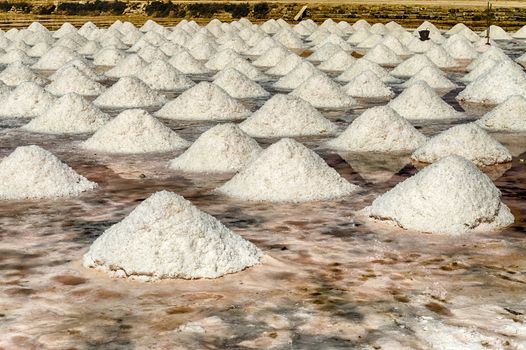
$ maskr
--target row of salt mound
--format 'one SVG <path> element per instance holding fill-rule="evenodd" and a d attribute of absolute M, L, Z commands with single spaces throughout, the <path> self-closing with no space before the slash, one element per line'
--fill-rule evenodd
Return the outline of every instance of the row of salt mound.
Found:
<path fill-rule="evenodd" d="M 125 219 L 109 228 L 93 243 L 83 259 L 84 266 L 97 269 L 118 277 L 127 277 L 140 280 L 154 280 L 170 278 L 194 279 L 199 278 L 217 278 L 229 273 L 234 273 L 259 263 L 263 253 L 254 245 L 231 231 L 215 218 L 203 212 L 179 195 L 162 190 L 150 196 L 131 212 Z"/>

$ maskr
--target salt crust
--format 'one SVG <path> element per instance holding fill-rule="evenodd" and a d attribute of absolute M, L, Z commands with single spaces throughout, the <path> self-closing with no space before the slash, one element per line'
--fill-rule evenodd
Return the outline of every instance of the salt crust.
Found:
<path fill-rule="evenodd" d="M 290 94 L 294 96 L 299 97 L 307 101 L 315 107 L 320 108 L 333 108 L 337 109 L 344 108 L 348 108 L 355 104 L 355 101 L 348 95 L 344 91 L 341 86 L 336 83 L 323 73 L 318 74 L 314 74 L 295 89 Z"/>
<path fill-rule="evenodd" d="M 28 81 L 35 83 L 39 85 L 46 85 L 47 80 L 41 77 L 35 73 L 28 67 L 21 63 L 12 63 L 5 68 L 0 74 L 0 80 L 4 83 L 9 86 L 17 86 L 24 82 Z"/>
<path fill-rule="evenodd" d="M 281 60 L 273 67 L 266 71 L 267 74 L 279 76 L 284 76 L 294 69 L 298 65 L 303 62 L 302 58 L 295 54 L 296 53 L 292 53 L 287 56 Z"/>
<path fill-rule="evenodd" d="M 57 70 L 69 61 L 80 58 L 73 51 L 67 48 L 60 46 L 56 46 L 52 48 L 37 61 L 32 67 L 33 69 L 46 70 Z"/>
<path fill-rule="evenodd" d="M 492 231 L 509 225 L 514 222 L 514 218 L 507 206 L 500 201 L 501 194 L 489 178 L 484 174 L 471 162 L 459 156 L 449 156 L 427 167 L 412 177 L 400 183 L 390 190 L 373 201 L 372 205 L 364 210 L 371 218 L 397 225 L 405 229 L 434 233 L 443 233 L 455 235 L 476 232 Z"/>
<path fill-rule="evenodd" d="M 95 81 L 92 80 L 82 72 L 74 66 L 69 66 L 62 70 L 55 76 L 53 81 L 45 87 L 47 91 L 55 95 L 61 96 L 70 93 L 75 93 L 86 96 L 97 96 L 106 90 L 104 86 Z"/>
<path fill-rule="evenodd" d="M 53 96 L 38 85 L 32 82 L 23 82 L 14 90 L 4 97 L 0 103 L 0 117 L 9 118 L 33 118 L 41 114 L 50 107 L 55 100 Z"/>
<path fill-rule="evenodd" d="M 119 79 L 116 83 L 109 88 L 96 99 L 92 102 L 98 107 L 113 108 L 138 108 L 155 107 L 160 106 L 166 103 L 167 99 L 164 95 L 157 92 L 151 89 L 142 81 L 135 77 L 124 77 Z"/>
<path fill-rule="evenodd" d="M 391 74 L 395 76 L 412 76 L 419 72 L 422 68 L 430 66 L 436 68 L 438 67 L 426 56 L 422 54 L 417 54 L 406 60 L 391 71 Z"/>
<path fill-rule="evenodd" d="M 89 181 L 84 177 L 79 175 L 67 165 L 63 163 L 51 153 L 39 146 L 31 145 L 16 148 L 12 153 L 0 162 L 0 177 L 2 180 L 0 183 L 0 200 L 18 200 L 62 197 L 79 195 L 82 192 L 93 189 L 98 185 Z"/>
<path fill-rule="evenodd" d="M 206 82 L 202 82 L 184 92 L 180 96 L 164 105 L 155 115 L 162 118 L 184 120 L 236 120 L 245 119 L 251 112 L 239 102 L 232 98 L 228 93 L 218 86 L 214 84 Z"/>
<path fill-rule="evenodd" d="M 325 61 L 320 64 L 317 68 L 324 71 L 343 71 L 351 67 L 356 60 L 352 55 L 342 50 L 341 50 Z"/>
<path fill-rule="evenodd" d="M 255 82 L 251 80 L 245 75 L 234 68 L 230 67 L 223 70 L 215 75 L 213 83 L 225 90 L 229 95 L 235 98 L 262 98 L 270 95 L 265 89 Z"/>
<path fill-rule="evenodd" d="M 369 70 L 366 70 L 354 78 L 342 88 L 349 95 L 353 97 L 367 98 L 382 99 L 390 99 L 395 95 L 391 88 L 384 84 L 376 74 Z"/>
<path fill-rule="evenodd" d="M 140 71 L 136 76 L 149 86 L 151 89 L 158 90 L 182 91 L 192 87 L 196 84 L 175 68 L 170 64 L 162 60 L 154 60 Z"/>
<path fill-rule="evenodd" d="M 320 112 L 309 103 L 297 97 L 289 95 L 277 94 L 271 98 L 258 110 L 247 119 L 240 124 L 240 128 L 249 135 L 255 137 L 266 137 L 270 138 L 279 137 L 291 137 L 335 134 L 337 130 L 337 126 L 324 117 Z"/>
<path fill-rule="evenodd" d="M 105 72 L 105 76 L 113 78 L 119 78 L 127 76 L 131 76 L 139 73 L 143 68 L 147 66 L 147 62 L 142 59 L 142 58 L 135 54 L 131 54 L 125 58 L 120 61 L 116 66 Z"/>
<path fill-rule="evenodd" d="M 137 153 L 166 152 L 187 148 L 191 144 L 179 136 L 173 131 L 147 112 L 139 109 L 130 109 L 122 112 L 116 117 L 97 130 L 93 136 L 81 144 L 82 148 L 98 152 L 128 154 Z"/>
<path fill-rule="evenodd" d="M 512 159 L 512 155 L 507 149 L 481 128 L 473 123 L 469 123 L 455 126 L 445 131 L 430 139 L 426 144 L 419 148 L 412 154 L 411 158 L 416 161 L 427 163 L 432 163 L 444 157 L 451 155 L 458 155 L 467 159 L 480 166 L 488 166 L 497 164 L 510 162 Z"/>
<path fill-rule="evenodd" d="M 210 72 L 210 70 L 204 66 L 201 62 L 195 59 L 188 51 L 183 51 L 176 55 L 172 57 L 168 62 L 181 72 L 185 74 L 205 74 Z"/>
<path fill-rule="evenodd" d="M 322 73 L 310 62 L 301 62 L 292 70 L 273 84 L 273 87 L 277 89 L 288 90 L 292 90 L 296 88 L 313 75 Z"/>
<path fill-rule="evenodd" d="M 417 130 L 405 119 L 388 106 L 381 106 L 368 109 L 352 122 L 352 123 L 341 135 L 334 139 L 327 142 L 328 146 L 333 149 L 350 152 L 368 152 L 391 153 L 409 153 L 421 146 L 427 141 L 427 138 Z"/>
<path fill-rule="evenodd" d="M 420 80 L 416 81 L 393 100 L 389 102 L 388 106 L 392 108 L 402 116 L 407 119 L 413 120 L 428 119 L 448 119 L 460 117 L 460 113 L 456 111 L 453 107 L 449 105 L 439 97 L 433 89 L 424 81 Z"/>
<path fill-rule="evenodd" d="M 379 43 L 366 53 L 367 54 L 363 57 L 368 60 L 383 66 L 394 66 L 401 63 L 402 61 L 398 55 L 392 50 L 383 44 Z"/>
<path fill-rule="evenodd" d="M 89 102 L 79 95 L 72 93 L 63 96 L 57 100 L 41 115 L 33 119 L 21 128 L 33 132 L 56 134 L 70 133 L 73 134 L 94 132 L 110 120 L 109 116 L 98 109 Z"/>
<path fill-rule="evenodd" d="M 360 188 L 352 184 L 343 178 L 333 169 L 327 165 L 323 159 L 303 145 L 291 139 L 282 139 L 265 149 L 259 157 L 244 168 L 229 181 L 217 189 L 218 192 L 241 200 L 283 202 L 300 202 L 318 200 L 328 200 L 340 198 L 351 194 Z"/>
<path fill-rule="evenodd" d="M 483 117 L 476 121 L 476 124 L 485 129 L 493 131 L 520 132 L 526 131 L 526 99 L 522 96 L 512 96 L 504 102 L 495 107 L 494 109 L 484 115 Z"/>
<path fill-rule="evenodd" d="M 223 173 L 236 172 L 259 156 L 262 150 L 256 141 L 242 131 L 237 125 L 228 123 L 226 124 L 219 124 L 203 133 L 184 153 L 170 162 L 170 168 L 184 172 Z"/>
<path fill-rule="evenodd" d="M 449 80 L 440 69 L 432 66 L 426 66 L 417 73 L 402 85 L 405 87 L 410 86 L 419 80 L 425 81 L 428 85 L 434 89 L 441 90 L 448 90 L 456 89 L 457 85 Z"/>
<path fill-rule="evenodd" d="M 96 239 L 84 256 L 83 263 L 85 267 L 98 269 L 107 273 L 114 277 L 126 277 L 143 281 L 148 281 L 173 278 L 193 279 L 202 278 L 217 278 L 226 274 L 238 272 L 248 267 L 258 264 L 263 254 L 256 246 L 231 231 L 212 216 L 201 211 L 190 202 L 175 193 L 161 191 L 152 195 L 135 208 L 129 215 L 120 222 L 112 226 Z"/>

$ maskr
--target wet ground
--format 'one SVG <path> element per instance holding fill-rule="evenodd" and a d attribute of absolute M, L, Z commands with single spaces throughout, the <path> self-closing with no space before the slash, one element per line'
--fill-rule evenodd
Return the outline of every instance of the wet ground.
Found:
<path fill-rule="evenodd" d="M 515 216 L 515 224 L 500 232 L 455 237 L 406 231 L 369 222 L 357 217 L 357 211 L 370 204 L 373 199 L 418 171 L 407 157 L 337 154 L 323 147 L 324 138 L 301 138 L 344 177 L 362 188 L 360 192 L 343 200 L 295 204 L 274 204 L 239 202 L 216 194 L 212 191 L 231 177 L 177 173 L 167 168 L 167 162 L 179 153 L 125 156 L 111 156 L 83 151 L 77 145 L 89 135 L 55 136 L 28 133 L 15 128 L 24 121 L 2 121 L 0 133 L 0 158 L 22 145 L 37 144 L 51 151 L 81 174 L 100 185 L 98 189 L 70 199 L 0 202 L 0 348 L 9 349 L 355 349 L 526 349 L 526 234 L 526 134 L 495 134 L 514 154 L 513 164 L 485 169 L 503 193 L 503 199 Z M 81 267 L 81 258 L 91 243 L 109 227 L 123 218 L 150 194 L 164 188 L 184 196 L 201 209 L 215 216 L 235 232 L 255 243 L 266 253 L 261 265 L 215 280 L 168 280 L 155 283 L 145 283 L 109 278 L 105 274 Z M 367 107 L 385 102 L 360 101 L 359 107 L 346 111 L 323 111 L 326 115 L 343 129 Z M 421 123 L 418 128 L 427 135 L 433 135 L 457 123 L 477 119 L 488 109 L 470 106 L 465 119 L 438 124 Z M 187 140 L 193 140 L 213 124 L 191 122 L 163 121 Z M 512 56 L 523 50 L 523 43 L 507 45 Z M 454 98 L 460 89 L 445 95 L 446 100 L 460 110 Z M 244 101 L 254 110 L 265 101 Z M 451 72 L 449 77 L 458 82 L 459 73 Z M 258 140 L 265 147 L 274 140 Z"/>

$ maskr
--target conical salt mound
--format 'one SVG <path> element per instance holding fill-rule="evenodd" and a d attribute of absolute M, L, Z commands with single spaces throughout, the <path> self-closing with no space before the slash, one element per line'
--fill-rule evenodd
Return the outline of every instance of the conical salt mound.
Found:
<path fill-rule="evenodd" d="M 455 59 L 464 60 L 471 60 L 477 58 L 479 54 L 478 53 L 470 42 L 463 35 L 459 34 L 455 34 L 446 41 L 443 46 L 446 51 Z"/>
<path fill-rule="evenodd" d="M 438 96 L 434 90 L 424 81 L 418 80 L 414 84 L 407 88 L 398 96 L 387 105 L 392 108 L 403 117 L 410 120 L 431 119 L 449 119 L 459 117 L 459 113 Z"/>
<path fill-rule="evenodd" d="M 235 124 L 220 124 L 203 133 L 184 153 L 170 162 L 170 168 L 181 171 L 188 172 L 220 173 L 237 172 L 256 158 L 262 150 L 256 141 L 251 138 L 246 134 Z"/>
<path fill-rule="evenodd" d="M 140 71 L 136 76 L 149 86 L 151 89 L 158 90 L 183 91 L 195 85 L 195 83 L 168 63 L 162 60 L 155 60 Z"/>
<path fill-rule="evenodd" d="M 175 193 L 161 191 L 152 195 L 144 201 L 120 222 L 112 226 L 97 238 L 83 258 L 83 266 L 100 270 L 116 277 L 125 277 L 145 281 L 174 278 L 192 279 L 203 278 L 217 278 L 226 274 L 238 272 L 248 267 L 258 264 L 263 254 L 256 246 L 231 231 L 212 216 L 201 211 L 190 202 Z"/>
<path fill-rule="evenodd" d="M 13 49 L 8 51 L 4 54 L 0 56 L 0 64 L 7 65 L 12 63 L 19 62 L 25 64 L 29 64 L 27 65 L 34 63 L 34 59 L 28 56 L 25 51 L 23 51 L 19 49 Z"/>
<path fill-rule="evenodd" d="M 270 94 L 258 84 L 250 79 L 246 76 L 238 71 L 234 68 L 230 67 L 223 70 L 214 76 L 214 81 L 212 82 L 225 90 L 229 95 L 235 98 L 261 98 L 269 96 Z"/>
<path fill-rule="evenodd" d="M 0 103 L 0 117 L 9 118 L 33 118 L 41 114 L 50 107 L 55 100 L 53 96 L 38 85 L 32 82 L 23 82 L 14 90 L 7 95 Z"/>
<path fill-rule="evenodd" d="M 336 80 L 345 82 L 349 82 L 362 73 L 367 70 L 369 70 L 376 74 L 382 81 L 386 83 L 390 82 L 395 83 L 399 82 L 399 80 L 391 76 L 387 70 L 383 68 L 379 65 L 375 63 L 362 58 L 363 59 L 359 59 L 346 70 L 339 75 Z"/>
<path fill-rule="evenodd" d="M 180 137 L 173 131 L 147 112 L 139 109 L 124 110 L 119 115 L 99 129 L 92 137 L 82 143 L 81 147 L 89 150 L 108 153 L 130 154 L 135 153 L 166 152 L 187 148 L 190 143 Z"/>
<path fill-rule="evenodd" d="M 61 96 L 70 93 L 74 93 L 85 96 L 97 96 L 105 91 L 105 87 L 99 83 L 92 80 L 74 66 L 69 66 L 56 75 L 51 83 L 46 86 L 46 90 L 54 95 Z"/>
<path fill-rule="evenodd" d="M 526 26 L 523 26 L 513 34 L 512 35 L 513 38 L 520 39 L 526 39 Z"/>
<path fill-rule="evenodd" d="M 251 112 L 239 102 L 232 98 L 228 93 L 218 86 L 214 84 L 206 82 L 202 82 L 183 93 L 175 99 L 164 105 L 155 115 L 162 118 L 184 120 L 236 120 L 245 119 Z"/>
<path fill-rule="evenodd" d="M 308 57 L 307 58 L 308 61 L 316 62 L 317 61 L 324 61 L 328 59 L 337 53 L 343 50 L 342 49 L 341 47 L 335 44 L 328 42 L 330 43 L 326 43 L 319 47 L 314 48 L 315 52 Z"/>
<path fill-rule="evenodd" d="M 291 137 L 334 134 L 337 130 L 337 126 L 324 117 L 320 112 L 309 103 L 299 98 L 289 95 L 276 94 L 264 104 L 261 108 L 240 124 L 241 129 L 251 136 L 256 137 Z"/>
<path fill-rule="evenodd" d="M 485 129 L 493 131 L 520 132 L 526 131 L 526 99 L 522 96 L 512 96 L 504 102 L 496 107 L 492 110 L 484 115 L 481 119 L 477 120 L 476 124 Z"/>
<path fill-rule="evenodd" d="M 63 163 L 51 153 L 35 145 L 16 148 L 12 153 L 0 162 L 0 177 L 2 180 L 0 183 L 0 199 L 5 200 L 13 200 L 47 198 L 74 196 L 97 187 L 97 184 L 89 181 L 84 177 L 79 175 L 67 165 Z"/>
<path fill-rule="evenodd" d="M 60 46 L 56 46 L 51 49 L 38 60 L 32 67 L 33 69 L 46 70 L 57 70 L 65 64 L 70 61 L 79 58 L 73 51 L 65 47 Z"/>
<path fill-rule="evenodd" d="M 131 54 L 125 58 L 120 61 L 116 66 L 109 70 L 105 72 L 105 76 L 113 78 L 119 78 L 138 74 L 142 69 L 147 66 L 147 62 L 145 62 L 142 58 L 135 54 Z"/>
<path fill-rule="evenodd" d="M 490 37 L 491 39 L 496 40 L 511 40 L 512 36 L 507 33 L 504 29 L 499 26 L 493 25 L 491 25 L 489 29 Z M 487 36 L 487 30 L 484 30 L 480 35 L 481 37 L 486 38 Z"/>
<path fill-rule="evenodd" d="M 34 132 L 54 134 L 70 134 L 94 132 L 110 120 L 110 117 L 95 107 L 89 102 L 79 95 L 72 93 L 65 95 L 56 101 L 53 105 L 41 115 L 33 119 L 27 124 L 22 127 L 23 129 Z"/>
<path fill-rule="evenodd" d="M 185 74 L 205 74 L 210 72 L 210 70 L 204 66 L 201 62 L 195 59 L 188 51 L 183 51 L 176 55 L 172 57 L 168 62 L 178 70 Z"/>
<path fill-rule="evenodd" d="M 308 62 L 303 62 L 299 64 L 292 70 L 273 84 L 273 87 L 277 89 L 288 90 L 292 90 L 296 88 L 313 75 L 321 73 L 312 63 Z"/>
<path fill-rule="evenodd" d="M 461 80 L 470 83 L 468 82 L 473 82 L 475 80 L 479 77 L 487 73 L 492 70 L 492 69 L 498 65 L 505 64 L 511 64 L 508 62 L 500 62 L 496 60 L 489 58 L 491 59 L 484 60 L 471 71 L 467 74 L 462 77 Z"/>
<path fill-rule="evenodd" d="M 322 108 L 334 108 L 338 109 L 343 108 L 348 108 L 355 104 L 355 101 L 345 93 L 341 86 L 336 83 L 323 73 L 319 73 L 312 76 L 291 92 L 291 95 L 302 98 L 307 101 L 315 107 Z"/>
<path fill-rule="evenodd" d="M 514 95 L 520 95 L 526 98 L 526 74 L 518 64 L 497 64 L 486 73 L 481 75 L 467 86 L 456 98 L 457 100 L 477 103 L 490 104 L 498 104 L 503 102 L 510 97 Z"/>
<path fill-rule="evenodd" d="M 395 95 L 391 88 L 384 84 L 376 74 L 369 70 L 367 70 L 362 73 L 354 78 L 342 88 L 349 95 L 353 97 L 367 98 L 380 99 L 390 99 Z"/>
<path fill-rule="evenodd" d="M 12 63 L 5 68 L 0 74 L 0 80 L 4 83 L 9 86 L 17 86 L 26 81 L 33 82 L 39 85 L 43 85 L 46 84 L 47 80 L 41 77 L 36 74 L 28 67 L 21 63 Z"/>
<path fill-rule="evenodd" d="M 282 46 L 277 46 L 271 48 L 266 51 L 261 55 L 254 61 L 252 63 L 255 67 L 268 68 L 276 66 L 280 61 L 290 54 L 289 50 Z"/>
<path fill-rule="evenodd" d="M 230 49 L 226 49 L 218 52 L 209 59 L 205 65 L 205 67 L 211 70 L 221 70 L 228 65 L 228 64 L 236 59 L 243 58 L 238 53 Z"/>
<path fill-rule="evenodd" d="M 416 150 L 412 155 L 413 160 L 426 163 L 432 163 L 444 157 L 451 155 L 458 155 L 467 159 L 480 166 L 488 166 L 503 163 L 511 162 L 512 156 L 510 152 L 502 145 L 486 132 L 474 123 L 469 123 L 455 126 L 443 132 L 432 138 L 424 145 Z"/>
<path fill-rule="evenodd" d="M 392 75 L 397 76 L 412 76 L 419 72 L 423 68 L 430 66 L 436 68 L 438 67 L 426 56 L 422 54 L 418 54 L 420 55 L 415 55 L 405 61 L 397 66 L 391 73 Z"/>
<path fill-rule="evenodd" d="M 93 63 L 98 66 L 109 66 L 113 67 L 126 58 L 126 54 L 121 50 L 109 47 L 106 47 L 96 52 L 93 57 Z"/>
<path fill-rule="evenodd" d="M 345 70 L 351 67 L 356 60 L 352 55 L 342 50 L 341 50 L 325 61 L 320 64 L 317 68 L 323 71 L 329 71 L 340 72 Z"/>
<path fill-rule="evenodd" d="M 401 63 L 402 61 L 398 55 L 392 50 L 386 46 L 382 44 L 378 44 L 368 51 L 364 58 L 370 61 L 378 64 L 384 66 L 395 66 Z"/>
<path fill-rule="evenodd" d="M 259 157 L 244 168 L 229 181 L 219 188 L 218 192 L 241 200 L 258 201 L 289 202 L 300 202 L 316 200 L 330 200 L 346 196 L 356 191 L 358 187 L 350 183 L 339 175 L 336 171 L 327 165 L 321 157 L 301 144 L 291 139 L 283 139 L 266 148 Z"/>
<path fill-rule="evenodd" d="M 417 130 L 405 119 L 388 106 L 380 106 L 371 108 L 367 110 L 352 122 L 352 123 L 341 135 L 326 143 L 329 147 L 337 150 L 351 152 L 370 152 L 393 153 L 408 153 L 423 145 L 428 139 Z"/>
<path fill-rule="evenodd" d="M 52 81 L 59 77 L 63 74 L 64 70 L 71 68 L 69 67 L 74 67 L 81 72 L 90 79 L 94 81 L 100 81 L 105 79 L 104 77 L 98 74 L 90 64 L 83 60 L 77 59 L 69 62 L 56 71 L 47 78 Z"/>
<path fill-rule="evenodd" d="M 302 58 L 295 54 L 296 53 L 292 53 L 287 56 L 281 60 L 273 67 L 266 71 L 267 74 L 279 76 L 285 76 L 291 71 L 299 64 L 303 62 Z"/>
<path fill-rule="evenodd" d="M 106 108 L 138 108 L 155 107 L 163 105 L 167 100 L 165 96 L 151 89 L 142 81 L 135 77 L 124 77 L 119 79 L 116 83 L 109 88 L 96 99 L 93 102 L 96 106 Z"/>
<path fill-rule="evenodd" d="M 448 91 L 456 88 L 458 86 L 449 80 L 439 68 L 428 66 L 423 68 L 416 74 L 402 85 L 406 87 L 410 86 L 419 80 L 425 81 L 431 88 L 439 90 Z"/>
<path fill-rule="evenodd" d="M 449 156 L 425 168 L 414 176 L 400 183 L 390 190 L 373 201 L 372 205 L 365 210 L 369 217 L 396 225 L 406 229 L 434 233 L 461 234 L 471 232 L 489 231 L 502 228 L 513 223 L 514 218 L 509 209 L 501 200 L 501 194 L 489 178 L 484 174 L 471 162 L 459 156 Z"/>
<path fill-rule="evenodd" d="M 460 64 L 456 60 L 451 57 L 443 47 L 439 45 L 435 45 L 424 54 L 438 67 L 447 69 L 448 68 L 458 67 Z"/>

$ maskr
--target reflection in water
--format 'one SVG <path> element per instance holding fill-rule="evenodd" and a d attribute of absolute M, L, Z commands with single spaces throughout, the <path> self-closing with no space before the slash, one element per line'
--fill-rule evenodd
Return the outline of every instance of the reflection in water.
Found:
<path fill-rule="evenodd" d="M 410 159 L 408 155 L 381 154 L 375 153 L 362 153 L 340 152 L 339 155 L 350 165 L 352 169 L 360 175 L 362 179 L 372 183 L 385 182 L 389 180 L 395 174 L 405 167 L 405 165 L 410 163 Z"/>

